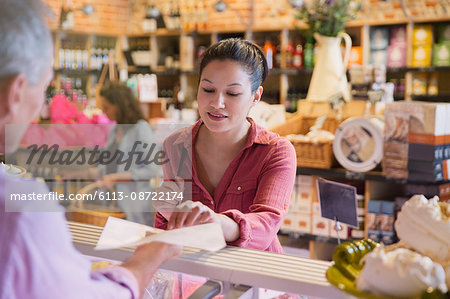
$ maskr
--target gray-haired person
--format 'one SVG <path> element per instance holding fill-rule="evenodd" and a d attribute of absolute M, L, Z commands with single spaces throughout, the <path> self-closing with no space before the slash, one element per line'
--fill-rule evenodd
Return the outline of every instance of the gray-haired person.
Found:
<path fill-rule="evenodd" d="M 7 185 L 9 194 L 17 185 L 17 193 L 27 194 L 48 192 L 46 185 L 36 181 L 25 181 L 7 174 L 0 166 L 0 298 L 138 298 L 159 266 L 164 262 L 180 253 L 180 247 L 156 242 L 138 247 L 133 256 L 121 265 L 92 272 L 90 262 L 77 251 L 73 247 L 62 209 L 57 212 L 6 212 L 5 207 Z M 52 38 L 43 18 L 47 8 L 38 0 L 0 0 L 0 153 L 9 153 L 15 150 L 24 132 L 13 132 L 12 137 L 5 144 L 6 124 L 27 124 L 37 116 L 44 100 L 44 92 L 53 75 L 52 64 Z"/>

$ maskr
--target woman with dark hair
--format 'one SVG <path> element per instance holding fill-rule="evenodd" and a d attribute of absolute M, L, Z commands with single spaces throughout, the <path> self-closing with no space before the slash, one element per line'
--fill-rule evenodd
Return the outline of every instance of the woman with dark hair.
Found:
<path fill-rule="evenodd" d="M 144 120 L 144 116 L 138 101 L 134 96 L 132 90 L 128 86 L 123 83 L 111 81 L 105 84 L 100 91 L 100 104 L 103 110 L 110 120 L 115 120 L 119 124 L 136 124 L 140 120 Z"/>
<path fill-rule="evenodd" d="M 149 225 L 153 225 L 154 221 L 154 215 L 151 203 L 143 201 L 132 201 L 132 195 L 150 191 L 150 179 L 157 177 L 159 174 L 159 168 L 154 165 L 137 161 L 137 157 L 128 157 L 127 153 L 138 152 L 144 153 L 149 150 L 144 147 L 150 145 L 154 142 L 153 138 L 154 134 L 148 122 L 144 120 L 144 116 L 142 112 L 138 101 L 134 96 L 132 91 L 126 84 L 119 82 L 107 82 L 102 88 L 100 92 L 100 106 L 110 120 L 116 121 L 118 125 L 117 124 L 109 137 L 105 150 L 110 153 L 110 157 L 119 151 L 125 153 L 123 160 L 133 159 L 132 164 L 124 163 L 108 163 L 105 165 L 99 165 L 97 174 L 101 179 L 96 183 L 100 187 L 116 191 L 116 195 L 121 194 L 123 199 L 118 202 L 120 207 L 126 214 L 128 220 Z"/>
<path fill-rule="evenodd" d="M 173 212 L 157 214 L 155 223 L 156 227 L 171 229 L 196 224 L 215 222 L 221 224 L 226 242 L 230 245 L 282 253 L 282 248 L 277 236 L 283 217 L 287 211 L 296 173 L 296 155 L 293 146 L 285 139 L 257 125 L 248 115 L 251 108 L 260 101 L 263 91 L 262 83 L 268 74 L 267 62 L 261 49 L 256 45 L 248 41 L 237 39 L 227 39 L 214 44 L 207 49 L 202 58 L 197 98 L 200 120 L 191 127 L 176 132 L 166 139 L 163 146 L 170 160 L 163 168 L 165 180 L 184 180 L 184 193 L 194 202 L 187 202 L 177 206 Z M 189 204 L 189 211 L 182 211 Z"/>

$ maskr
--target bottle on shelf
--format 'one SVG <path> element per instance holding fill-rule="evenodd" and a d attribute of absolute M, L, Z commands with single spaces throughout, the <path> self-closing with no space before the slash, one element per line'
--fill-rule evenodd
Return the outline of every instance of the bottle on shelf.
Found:
<path fill-rule="evenodd" d="M 286 46 L 285 53 L 286 64 L 286 68 L 292 68 L 293 66 L 293 55 L 295 50 L 293 44 L 291 40 L 289 40 Z"/>
<path fill-rule="evenodd" d="M 82 51 L 82 68 L 86 70 L 88 69 L 89 57 L 89 53 L 87 49 L 85 47 Z"/>
<path fill-rule="evenodd" d="M 58 68 L 60 69 L 64 69 L 65 67 L 65 49 L 62 47 L 60 47 L 59 52 L 59 57 Z"/>
<path fill-rule="evenodd" d="M 314 47 L 313 38 L 312 36 L 308 36 L 306 40 L 306 42 L 303 55 L 304 55 L 304 67 L 307 68 L 313 68 L 314 66 Z"/>
<path fill-rule="evenodd" d="M 275 63 L 274 67 L 277 68 L 281 68 L 281 45 L 279 44 L 276 45 L 275 56 Z"/>
<path fill-rule="evenodd" d="M 153 6 L 147 6 L 146 10 L 146 14 L 142 24 L 143 33 L 154 32 L 157 30 L 157 20 L 154 16 L 153 12 L 154 8 Z"/>
<path fill-rule="evenodd" d="M 73 64 L 73 53 L 71 48 L 70 50 L 70 44 L 66 44 L 65 46 L 64 53 L 64 69 L 71 69 Z"/>
<path fill-rule="evenodd" d="M 294 68 L 298 68 L 298 69 L 303 67 L 303 48 L 300 42 L 298 42 L 296 46 L 294 51 L 292 63 Z"/>
<path fill-rule="evenodd" d="M 267 62 L 269 70 L 273 68 L 274 58 L 274 46 L 271 41 L 270 39 L 266 39 L 263 49 Z"/>
<path fill-rule="evenodd" d="M 73 9 L 72 0 L 67 0 L 67 8 L 65 17 L 65 21 L 63 24 L 63 29 L 69 30 L 74 28 L 74 13 Z"/>
<path fill-rule="evenodd" d="M 74 69 L 83 69 L 83 52 L 81 48 L 81 44 L 79 41 L 76 46 L 75 53 L 75 58 Z"/>

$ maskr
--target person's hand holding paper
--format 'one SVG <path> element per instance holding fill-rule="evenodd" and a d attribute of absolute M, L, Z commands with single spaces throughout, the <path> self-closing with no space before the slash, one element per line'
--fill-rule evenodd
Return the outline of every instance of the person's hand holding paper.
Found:
<path fill-rule="evenodd" d="M 140 224 L 112 217 L 109 217 L 95 249 L 102 250 L 130 247 L 135 247 L 152 242 L 162 242 L 170 244 L 191 247 L 211 251 L 216 251 L 226 246 L 222 229 L 220 224 L 216 223 L 210 223 L 166 231 Z"/>
<path fill-rule="evenodd" d="M 181 203 L 180 196 L 175 196 L 173 200 L 158 200 L 152 202 L 154 209 L 162 215 L 166 220 L 170 219 L 172 213 L 175 209 L 177 205 Z M 183 195 L 184 193 L 184 181 L 176 176 L 176 180 L 172 181 L 164 181 L 162 185 L 154 191 L 158 193 L 161 192 L 165 193 L 169 192 L 173 192 Z"/>

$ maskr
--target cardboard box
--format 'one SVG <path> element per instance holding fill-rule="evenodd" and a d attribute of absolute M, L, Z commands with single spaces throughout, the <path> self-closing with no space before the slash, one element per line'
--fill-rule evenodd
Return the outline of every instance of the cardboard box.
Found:
<path fill-rule="evenodd" d="M 425 161 L 413 160 L 409 160 L 408 166 L 408 170 L 411 172 L 421 172 L 433 174 L 443 174 L 444 164 L 448 164 L 450 160 L 438 161 L 432 160 L 434 161 Z"/>
<path fill-rule="evenodd" d="M 446 150 L 445 152 L 446 145 L 433 145 L 413 143 L 409 143 L 409 147 L 408 152 L 409 160 L 424 161 L 430 161 L 428 162 L 437 161 L 441 161 L 447 158 L 445 156 Z"/>
<path fill-rule="evenodd" d="M 445 194 L 450 194 L 450 183 L 438 184 L 416 184 L 408 183 L 405 187 L 405 195 L 410 197 L 416 194 L 423 194 L 425 197 L 430 198 L 436 195 L 440 197 L 444 195 Z"/>
<path fill-rule="evenodd" d="M 427 67 L 431 66 L 431 60 L 432 46 L 430 45 L 428 46 L 420 45 L 418 46 L 413 46 L 412 55 L 411 66 L 414 67 Z"/>
<path fill-rule="evenodd" d="M 448 180 L 448 176 L 447 171 L 445 176 L 444 177 L 444 173 L 440 173 L 436 174 L 423 172 L 408 172 L 408 180 L 412 181 L 423 182 L 428 182 L 432 183 L 441 181 L 446 180 Z"/>
<path fill-rule="evenodd" d="M 321 210 L 320 203 L 316 201 L 314 202 L 312 202 L 312 214 L 315 215 L 321 215 Z"/>
<path fill-rule="evenodd" d="M 312 209 L 311 204 L 312 206 L 312 202 L 311 201 L 303 200 L 298 200 L 296 201 L 295 212 L 307 213 L 310 214 Z"/>
<path fill-rule="evenodd" d="M 393 44 L 388 47 L 387 54 L 387 67 L 392 68 L 396 68 L 405 67 L 406 65 L 406 44 Z"/>
<path fill-rule="evenodd" d="M 296 213 L 292 212 L 288 212 L 285 216 L 282 223 L 281 228 L 282 230 L 293 231 L 291 230 L 295 227 L 296 221 Z"/>
<path fill-rule="evenodd" d="M 339 237 L 342 239 L 347 239 L 350 235 L 349 233 L 350 229 L 348 225 L 343 223 L 339 223 L 340 227 L 339 233 Z M 338 236 L 336 232 L 336 223 L 333 221 L 331 221 L 330 224 L 330 231 L 329 233 L 330 237 L 337 238 Z"/>
<path fill-rule="evenodd" d="M 408 141 L 413 143 L 434 144 L 443 144 L 444 140 L 443 137 L 437 138 L 443 140 L 436 140 L 436 138 L 429 139 L 414 134 L 423 134 L 433 136 L 445 136 L 446 132 L 446 126 L 448 119 L 448 109 L 449 104 L 441 103 L 436 103 L 416 102 L 416 113 L 410 115 L 409 137 Z"/>
<path fill-rule="evenodd" d="M 431 46 L 433 42 L 433 38 L 432 25 L 426 24 L 416 24 L 414 25 L 413 34 L 412 45 L 415 46 L 422 46 L 431 47 Z"/>
<path fill-rule="evenodd" d="M 388 168 L 407 169 L 408 165 L 408 159 L 406 158 L 392 158 L 388 156 L 385 156 L 383 159 L 384 166 Z"/>
<path fill-rule="evenodd" d="M 295 224 L 295 230 L 299 232 L 308 233 L 312 233 L 311 216 L 311 214 L 303 213 L 296 213 Z"/>
<path fill-rule="evenodd" d="M 314 215 L 313 213 L 312 218 L 312 229 L 311 233 L 314 235 L 323 236 L 329 236 L 329 232 L 330 222 L 328 219 L 324 218 L 319 215 Z"/>
<path fill-rule="evenodd" d="M 296 178 L 296 184 L 305 186 L 314 187 L 314 177 L 309 175 L 297 175 Z"/>
<path fill-rule="evenodd" d="M 433 47 L 433 66 L 450 66 L 450 42 L 446 42 L 448 43 L 434 44 Z"/>

